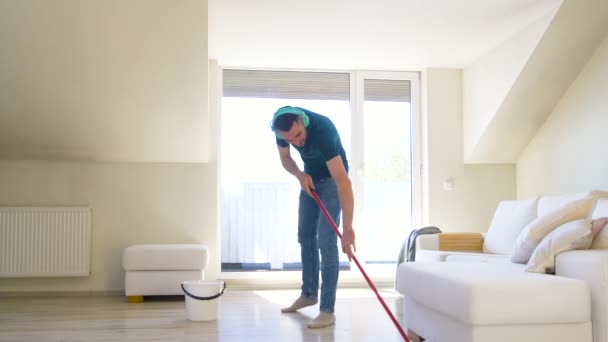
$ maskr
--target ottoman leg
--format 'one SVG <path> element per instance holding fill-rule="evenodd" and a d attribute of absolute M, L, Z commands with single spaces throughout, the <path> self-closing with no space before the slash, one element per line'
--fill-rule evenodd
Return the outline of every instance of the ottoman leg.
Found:
<path fill-rule="evenodd" d="M 416 334 L 413 330 L 409 329 L 407 331 L 408 338 L 409 337 L 412 342 L 421 342 L 425 341 L 424 338 L 420 337 L 417 333 Z"/>
<path fill-rule="evenodd" d="M 143 296 L 128 296 L 128 303 L 140 303 L 144 302 L 144 300 Z"/>

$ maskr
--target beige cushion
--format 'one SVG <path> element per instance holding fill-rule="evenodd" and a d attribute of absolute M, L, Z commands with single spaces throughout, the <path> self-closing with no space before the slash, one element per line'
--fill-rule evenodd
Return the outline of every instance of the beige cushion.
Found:
<path fill-rule="evenodd" d="M 535 249 L 527 265 L 526 271 L 530 272 L 539 273 L 555 274 L 555 259 L 556 255 L 562 252 L 578 249 L 588 249 L 593 239 L 593 232 L 591 228 L 591 220 L 586 218 L 568 222 L 560 226 L 547 235 Z"/>
<path fill-rule="evenodd" d="M 587 218 L 590 214 L 595 201 L 593 197 L 589 196 L 566 204 L 546 214 L 535 219 L 526 226 L 519 235 L 514 245 L 510 258 L 512 262 L 519 263 L 527 263 L 537 246 L 542 240 L 546 236 L 555 229 L 561 225 L 567 222 L 579 219 Z"/>
<path fill-rule="evenodd" d="M 522 230 L 532 221 L 536 218 L 537 212 L 537 197 L 532 199 L 522 200 L 501 201 L 498 205 L 493 217 L 490 227 L 485 237 L 483 248 L 483 253 L 498 254 L 510 254 L 515 241 Z"/>
<path fill-rule="evenodd" d="M 608 198 L 600 198 L 597 202 L 592 215 L 592 219 L 595 219 L 604 217 L 608 217 Z M 593 241 L 591 248 L 594 249 L 608 249 L 608 229 L 603 228 L 599 234 Z"/>

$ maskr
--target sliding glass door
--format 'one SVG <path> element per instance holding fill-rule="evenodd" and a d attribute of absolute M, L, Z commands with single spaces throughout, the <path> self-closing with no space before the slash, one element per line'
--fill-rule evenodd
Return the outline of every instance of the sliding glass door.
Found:
<path fill-rule="evenodd" d="M 357 179 L 360 209 L 359 213 L 363 219 L 359 223 L 365 254 L 365 261 L 369 264 L 388 264 L 395 263 L 401 245 L 418 219 L 416 215 L 420 212 L 418 178 L 412 170 L 419 170 L 418 141 L 417 135 L 419 131 L 418 108 L 418 74 L 407 73 L 359 72 L 356 78 L 357 97 L 356 128 L 358 143 L 354 153 L 359 161 L 358 172 L 354 175 Z"/>
<path fill-rule="evenodd" d="M 298 270 L 300 266 L 300 254 L 297 239 L 297 202 L 300 184 L 282 168 L 270 124 L 272 113 L 278 108 L 285 105 L 300 106 L 329 117 L 338 127 L 351 167 L 350 176 L 353 181 L 356 199 L 355 229 L 358 235 L 358 260 L 370 263 L 395 263 L 401 244 L 409 232 L 419 212 L 417 177 L 418 139 L 418 73 L 310 72 L 290 71 L 240 70 L 225 69 L 221 115 L 221 140 L 220 159 L 221 181 L 221 255 L 223 272 Z M 348 268 L 347 258 L 341 254 L 342 268 Z M 292 156 L 301 164 L 297 151 L 292 150 Z"/>
<path fill-rule="evenodd" d="M 224 80 L 221 116 L 221 169 L 222 271 L 300 270 L 300 249 L 297 240 L 297 212 L 299 189 L 299 182 L 284 170 L 280 162 L 274 135 L 270 128 L 271 117 L 277 108 L 288 105 L 303 107 L 329 117 L 338 128 L 346 151 L 350 154 L 351 129 L 350 100 L 350 73 L 247 70 L 224 70 Z M 302 169 L 302 161 L 294 149 L 291 154 Z"/>

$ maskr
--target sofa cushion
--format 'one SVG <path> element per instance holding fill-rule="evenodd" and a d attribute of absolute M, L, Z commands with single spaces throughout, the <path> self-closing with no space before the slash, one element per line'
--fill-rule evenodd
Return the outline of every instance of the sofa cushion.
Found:
<path fill-rule="evenodd" d="M 518 235 L 526 226 L 529 223 L 535 219 L 537 214 L 537 198 L 520 200 L 501 201 L 497 207 L 487 233 L 484 240 L 483 253 L 502 254 L 510 254 L 511 250 Z"/>
<path fill-rule="evenodd" d="M 569 203 L 579 200 L 588 196 L 589 192 L 581 192 L 583 193 L 570 194 L 547 196 L 543 196 L 539 199 L 538 204 L 537 211 L 538 209 L 537 216 L 538 217 L 544 216 Z"/>
<path fill-rule="evenodd" d="M 418 263 L 401 263 L 398 270 L 397 291 L 432 309 L 466 324 L 481 325 L 494 325 L 586 322 L 590 320 L 590 300 L 588 286 L 582 281 L 574 279 L 549 275 L 525 272 L 524 265 L 508 263 Z"/>
<path fill-rule="evenodd" d="M 584 281 L 589 285 L 591 293 L 593 338 L 597 342 L 604 342 L 608 341 L 608 250 L 575 250 L 559 254 L 556 258 L 556 275 L 560 276 L 579 279 Z"/>
<path fill-rule="evenodd" d="M 599 198 L 597 201 L 592 214 L 591 218 L 594 219 L 604 217 L 608 217 L 608 198 Z"/>
<path fill-rule="evenodd" d="M 127 271 L 137 271 L 190 270 L 203 270 L 207 268 L 208 259 L 206 246 L 195 244 L 147 244 L 145 245 L 133 245 L 126 248 L 123 253 L 123 268 Z"/>
<path fill-rule="evenodd" d="M 496 254 L 480 253 L 471 253 L 469 254 L 458 254 L 450 255 L 445 258 L 445 262 L 479 262 L 502 263 L 511 263 L 510 258 L 509 260 L 509 255 Z"/>
<path fill-rule="evenodd" d="M 568 222 L 560 226 L 546 236 L 536 248 L 527 264 L 526 271 L 531 272 L 553 274 L 555 273 L 555 258 L 557 254 L 570 250 L 581 249 L 589 249 L 594 236 L 591 226 L 591 219 L 581 219 Z"/>
<path fill-rule="evenodd" d="M 608 197 L 608 191 L 600 190 L 593 190 L 591 191 L 573 194 L 560 195 L 554 196 L 544 196 L 539 199 L 538 204 L 538 209 L 537 216 L 539 217 L 544 216 L 553 211 L 567 204 L 587 197 L 591 197 L 595 200 L 600 199 L 598 198 Z"/>
<path fill-rule="evenodd" d="M 418 250 L 416 253 L 416 262 L 510 262 L 508 255 L 493 254 L 474 252 L 446 251 L 432 250 Z"/>
<path fill-rule="evenodd" d="M 593 207 L 595 200 L 592 196 L 588 196 L 581 199 L 565 204 L 546 214 L 537 218 L 528 224 L 522 231 L 517 238 L 510 256 L 511 262 L 522 263 L 527 263 L 536 247 L 542 240 L 546 236 L 552 231 L 561 225 L 567 222 L 588 217 Z"/>
<path fill-rule="evenodd" d="M 415 262 L 444 262 L 450 257 L 454 255 L 478 255 L 483 254 L 478 252 L 471 252 L 451 251 L 429 250 L 416 250 L 416 257 Z"/>
<path fill-rule="evenodd" d="M 592 219 L 602 218 L 603 217 L 608 217 L 608 198 L 600 198 L 596 203 L 594 210 L 592 214 Z M 608 229 L 605 228 L 600 231 L 599 235 L 595 237 L 592 244 L 591 249 L 608 249 Z"/>

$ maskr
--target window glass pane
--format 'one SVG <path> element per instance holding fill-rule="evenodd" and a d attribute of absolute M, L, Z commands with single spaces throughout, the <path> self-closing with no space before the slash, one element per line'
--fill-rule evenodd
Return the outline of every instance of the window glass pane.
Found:
<path fill-rule="evenodd" d="M 411 224 L 411 139 L 410 135 L 411 110 L 409 100 L 409 81 L 364 80 L 367 89 L 368 82 L 374 82 L 376 96 L 365 95 L 364 108 L 364 185 L 365 207 L 364 211 L 366 235 L 365 240 L 367 263 L 395 263 L 398 253 Z M 385 97 L 380 96 L 382 88 L 377 85 L 388 86 Z M 401 93 L 402 99 L 389 97 L 400 94 L 397 90 L 404 90 L 408 93 Z"/>
<path fill-rule="evenodd" d="M 348 101 L 326 100 L 291 100 L 275 98 L 248 98 L 224 97 L 222 101 L 221 130 L 221 181 L 222 203 L 222 271 L 269 270 L 295 269 L 300 261 L 300 247 L 297 241 L 297 224 L 299 184 L 295 178 L 284 170 L 280 162 L 274 134 L 270 128 L 271 118 L 276 109 L 286 105 L 299 106 L 329 117 L 339 130 L 348 157 L 350 153 L 350 107 Z M 292 156 L 302 169 L 302 163 L 297 151 L 292 148 Z M 341 261 L 347 262 L 346 256 L 341 254 Z"/>

